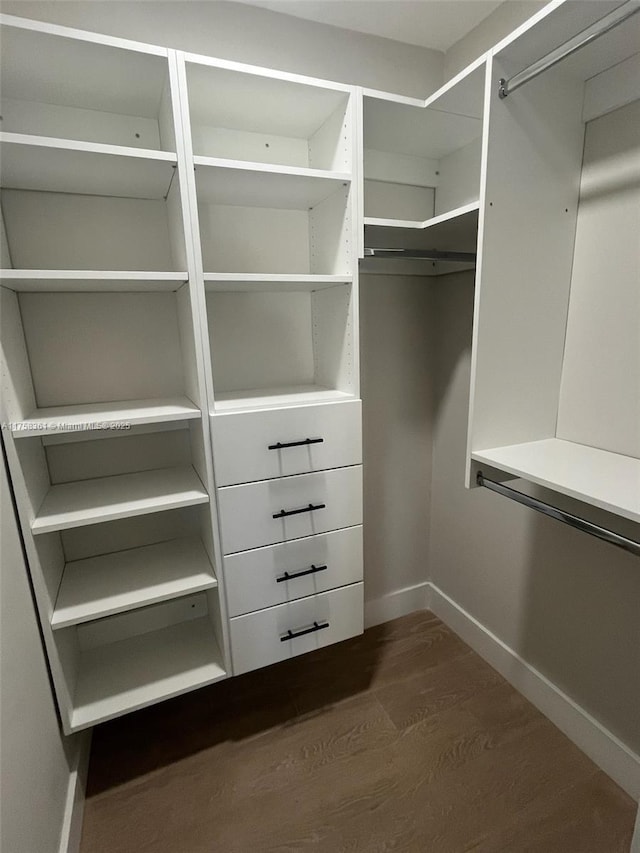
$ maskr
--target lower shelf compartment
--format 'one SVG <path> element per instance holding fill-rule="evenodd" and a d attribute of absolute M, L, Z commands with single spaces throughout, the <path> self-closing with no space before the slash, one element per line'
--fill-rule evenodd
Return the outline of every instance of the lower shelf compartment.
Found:
<path fill-rule="evenodd" d="M 473 452 L 472 461 L 483 463 L 534 483 L 636 522 L 640 522 L 640 460 L 603 450 L 558 439 L 547 439 Z"/>
<path fill-rule="evenodd" d="M 222 657 L 209 620 L 203 617 L 86 650 L 81 653 L 73 708 L 68 727 L 69 732 L 77 731 L 225 678 L 226 674 L 222 664 Z"/>

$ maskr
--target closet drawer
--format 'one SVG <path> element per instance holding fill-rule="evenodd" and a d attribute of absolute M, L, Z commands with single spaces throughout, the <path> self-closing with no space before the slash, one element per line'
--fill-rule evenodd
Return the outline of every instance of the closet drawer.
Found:
<path fill-rule="evenodd" d="M 227 600 L 230 617 L 236 616 L 308 596 L 363 580 L 363 550 L 362 527 L 358 526 L 231 555 L 224 558 Z M 285 572 L 291 576 L 286 580 Z"/>
<path fill-rule="evenodd" d="M 217 486 L 224 486 L 358 464 L 362 463 L 361 406 L 360 400 L 265 411 L 213 415 L 211 419 L 215 457 Z M 278 444 L 295 446 L 277 447 Z M 314 443 L 299 444 L 308 440 Z"/>
<path fill-rule="evenodd" d="M 223 551 L 227 554 L 361 524 L 362 520 L 362 466 L 344 468 L 218 489 L 218 505 L 220 514 Z"/>
<path fill-rule="evenodd" d="M 236 675 L 320 648 L 362 633 L 363 629 L 363 583 L 353 585 L 230 619 L 230 632 L 233 666 Z"/>

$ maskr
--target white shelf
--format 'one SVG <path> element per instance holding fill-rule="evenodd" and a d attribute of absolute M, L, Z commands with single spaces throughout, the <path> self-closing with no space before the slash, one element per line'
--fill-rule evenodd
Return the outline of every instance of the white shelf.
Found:
<path fill-rule="evenodd" d="M 341 186 L 350 182 L 352 176 L 348 173 L 334 172 L 297 167 L 276 166 L 268 164 L 195 156 L 197 193 L 199 202 L 220 205 L 308 210 L 328 197 Z"/>
<path fill-rule="evenodd" d="M 37 409 L 30 417 L 14 424 L 12 430 L 13 436 L 17 438 L 80 432 L 101 429 L 107 429 L 112 425 L 123 422 L 132 426 L 195 419 L 200 416 L 200 409 L 186 397 L 169 398 L 103 403 L 95 403 Z"/>
<path fill-rule="evenodd" d="M 51 486 L 32 524 L 32 533 L 39 534 L 173 509 L 208 502 L 209 497 L 193 468 L 174 467 L 87 480 Z"/>
<path fill-rule="evenodd" d="M 76 731 L 88 727 L 224 678 L 226 673 L 221 664 L 222 658 L 208 618 L 199 618 L 87 650 L 81 653 L 73 709 L 70 721 L 70 731 Z"/>
<path fill-rule="evenodd" d="M 17 292 L 144 292 L 177 291 L 188 279 L 187 271 L 173 272 L 70 270 L 49 270 L 5 269 L 0 271 L 0 285 Z"/>
<path fill-rule="evenodd" d="M 2 188 L 142 199 L 164 199 L 168 193 L 177 161 L 176 154 L 157 150 L 143 149 L 9 133 L 0 133 L 2 157 L 0 167 Z"/>
<path fill-rule="evenodd" d="M 595 448 L 558 439 L 547 439 L 538 441 L 473 452 L 472 459 L 499 469 L 536 484 L 611 512 L 636 522 L 640 522 L 640 460 Z"/>
<path fill-rule="evenodd" d="M 423 221 L 391 219 L 368 217 L 364 217 L 364 222 L 365 226 L 370 226 L 390 228 L 412 229 L 425 230 L 461 218 L 465 218 L 469 223 L 473 221 L 477 223 L 477 216 L 473 216 L 479 209 L 479 201 L 475 201 L 455 209 Z"/>
<path fill-rule="evenodd" d="M 217 581 L 202 542 L 196 538 L 183 538 L 66 563 L 51 622 L 52 628 L 58 629 L 122 612 L 217 586 Z"/>
<path fill-rule="evenodd" d="M 206 292 L 244 292 L 263 291 L 267 290 L 271 292 L 312 292 L 329 288 L 352 282 L 352 275 L 325 275 L 267 274 L 254 274 L 204 273 L 205 288 Z"/>
<path fill-rule="evenodd" d="M 215 413 L 271 408 L 288 407 L 318 403 L 324 403 L 356 399 L 353 394 L 331 389 L 316 385 L 303 385 L 292 387 L 266 388 L 233 392 L 216 392 L 215 399 Z"/>

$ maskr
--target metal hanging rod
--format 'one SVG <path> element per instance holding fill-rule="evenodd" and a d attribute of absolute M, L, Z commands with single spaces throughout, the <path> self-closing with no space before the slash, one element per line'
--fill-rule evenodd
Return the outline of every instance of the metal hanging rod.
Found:
<path fill-rule="evenodd" d="M 499 494 L 584 532 L 625 550 L 640 557 L 640 542 L 635 541 L 560 509 L 492 480 L 486 478 L 481 471 L 478 471 L 476 479 L 478 485 L 483 486 Z"/>
<path fill-rule="evenodd" d="M 592 42 L 629 18 L 640 10 L 640 0 L 629 0 L 576 35 L 509 79 L 500 78 L 498 93 L 502 100 L 514 91 L 578 50 Z"/>
<path fill-rule="evenodd" d="M 453 262 L 476 263 L 476 253 L 457 252 L 434 250 L 408 249 L 402 248 L 364 248 L 364 257 L 370 257 L 400 259 L 414 259 Z"/>

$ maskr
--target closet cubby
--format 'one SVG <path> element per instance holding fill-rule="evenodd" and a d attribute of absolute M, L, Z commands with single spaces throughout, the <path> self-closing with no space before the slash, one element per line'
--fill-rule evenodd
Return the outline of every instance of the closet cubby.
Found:
<path fill-rule="evenodd" d="M 317 170 L 351 173 L 352 164 L 352 124 L 348 87 L 321 84 L 317 81 L 302 82 L 302 78 L 254 69 L 232 63 L 220 64 L 203 64 L 202 59 L 187 55 L 186 72 L 194 155 Z"/>
<path fill-rule="evenodd" d="M 349 183 L 340 178 L 266 172 L 198 165 L 196 157 L 196 184 L 201 247 L 205 273 L 336 275 L 350 274 L 354 268 L 351 236 L 352 224 Z"/>
<path fill-rule="evenodd" d="M 365 90 L 363 102 L 364 170 L 364 224 L 409 229 L 423 229 L 439 219 L 465 213 L 479 201 L 484 87 L 486 62 L 483 58 L 424 101 Z"/>
<path fill-rule="evenodd" d="M 2 56 L 0 62 L 3 96 L 2 131 L 11 135 L 75 141 L 85 143 L 74 150 L 91 150 L 93 143 L 154 151 L 175 151 L 175 144 L 166 49 L 138 45 L 136 50 L 115 46 L 115 38 L 87 38 L 86 34 L 74 30 L 74 36 L 48 32 L 37 22 L 4 18 L 2 30 Z"/>
<path fill-rule="evenodd" d="M 498 81 L 512 77 L 611 11 L 609 3 L 566 4 L 558 7 L 500 47 L 493 62 L 488 121 L 488 154 L 481 269 L 477 280 L 469 440 L 468 484 L 475 485 L 477 472 L 488 467 L 508 478 L 521 478 L 589 505 L 612 513 L 635 522 L 640 522 L 640 441 L 639 424 L 640 350 L 638 207 L 640 128 L 640 89 L 638 85 L 640 21 L 636 15 L 501 99 Z"/>
<path fill-rule="evenodd" d="M 357 353 L 352 284 L 327 280 L 322 287 L 316 280 L 278 283 L 227 281 L 206 281 L 206 299 L 214 393 L 214 411 L 229 411 L 260 406 L 271 406 L 350 399 L 357 396 Z"/>

